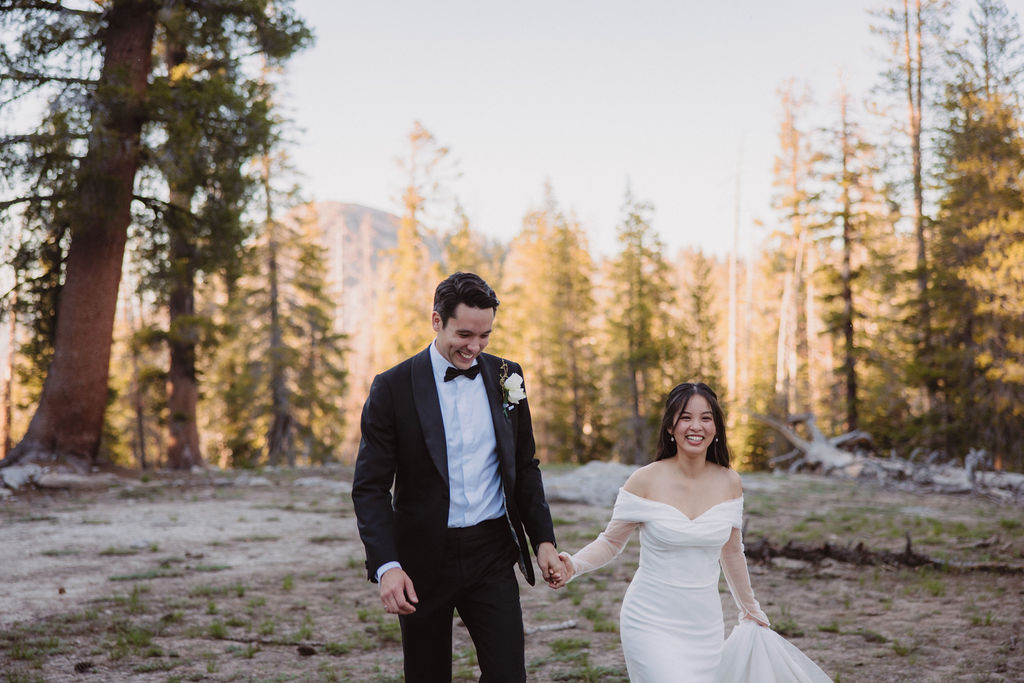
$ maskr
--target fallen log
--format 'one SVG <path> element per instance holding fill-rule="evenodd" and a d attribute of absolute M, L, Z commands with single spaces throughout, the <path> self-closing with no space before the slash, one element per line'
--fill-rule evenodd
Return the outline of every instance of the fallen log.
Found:
<path fill-rule="evenodd" d="M 816 564 L 829 560 L 861 566 L 883 566 L 919 568 L 925 567 L 954 573 L 983 572 L 1006 575 L 1024 574 L 1024 566 L 990 562 L 978 563 L 948 561 L 932 558 L 913 551 L 909 532 L 904 550 L 900 552 L 870 549 L 861 542 L 847 545 L 825 542 L 818 546 L 791 540 L 781 547 L 764 537 L 746 540 L 744 546 L 746 558 L 767 563 L 777 557 L 798 560 Z"/>
<path fill-rule="evenodd" d="M 893 453 L 887 458 L 876 457 L 858 447 L 872 444 L 870 435 L 860 430 L 829 438 L 822 433 L 813 414 L 792 415 L 784 422 L 769 416 L 755 414 L 751 417 L 771 426 L 793 446 L 793 450 L 768 460 L 773 468 L 786 465 L 791 473 L 806 468 L 826 475 L 858 480 L 872 480 L 901 489 L 944 494 L 975 494 L 1005 504 L 1020 505 L 1024 500 L 1024 475 L 991 469 L 993 459 L 985 450 L 973 448 L 965 455 L 963 467 L 936 451 L 926 453 L 916 448 L 906 460 Z M 805 438 L 794 430 L 797 424 L 803 424 L 810 438 Z M 839 447 L 856 449 L 852 453 Z"/>
<path fill-rule="evenodd" d="M 820 431 L 812 414 L 794 416 L 789 419 L 789 424 L 804 423 L 811 437 L 807 439 L 800 436 L 789 426 L 769 416 L 754 414 L 754 418 L 771 426 L 793 446 L 794 450 L 770 462 L 772 463 L 793 460 L 789 468 L 790 473 L 804 467 L 821 467 L 826 475 L 833 470 L 842 469 L 851 465 L 857 459 L 853 454 L 841 450 Z"/>

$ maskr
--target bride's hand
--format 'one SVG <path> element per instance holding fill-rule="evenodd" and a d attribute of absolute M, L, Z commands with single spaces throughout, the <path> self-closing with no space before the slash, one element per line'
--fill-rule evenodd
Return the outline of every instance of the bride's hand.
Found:
<path fill-rule="evenodd" d="M 565 585 L 575 575 L 575 568 L 573 565 L 569 555 L 562 551 L 558 556 L 563 566 L 562 579 L 556 584 L 551 584 L 551 587 L 556 589 Z"/>

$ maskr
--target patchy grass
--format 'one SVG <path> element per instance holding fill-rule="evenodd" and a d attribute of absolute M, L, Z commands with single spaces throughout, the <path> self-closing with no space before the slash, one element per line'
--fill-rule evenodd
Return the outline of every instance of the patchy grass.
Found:
<path fill-rule="evenodd" d="M 72 603 L 73 583 L 60 579 L 68 589 L 44 614 L 0 627 L 0 683 L 78 679 L 176 681 L 402 681 L 399 620 L 383 612 L 375 585 L 368 582 L 349 503 L 310 489 L 292 490 L 283 477 L 277 486 L 240 488 L 146 486 L 147 495 L 134 497 L 133 515 L 125 515 L 124 498 L 113 492 L 33 510 L 33 504 L 7 501 L 0 512 L 5 524 L 47 522 L 76 528 L 78 536 L 52 540 L 50 549 L 25 552 L 64 577 L 79 571 L 82 561 L 108 550 L 116 568 L 90 578 L 111 579 L 102 590 Z M 1024 651 L 1009 632 L 1022 619 L 1019 576 L 775 561 L 749 566 L 756 595 L 775 626 L 838 681 L 896 681 L 911 678 L 926 663 L 933 680 L 1008 681 L 1024 668 Z M 779 544 L 792 540 L 847 543 L 862 541 L 872 549 L 902 550 L 909 531 L 916 551 L 959 561 L 1019 564 L 1024 554 L 1022 511 L 966 497 L 921 496 L 807 476 L 754 477 L 746 495 L 747 536 L 764 536 Z M 639 545 L 635 535 L 621 557 L 605 568 L 579 578 L 560 591 L 520 584 L 525 625 L 545 627 L 526 636 L 529 681 L 627 681 L 616 627 L 622 598 L 637 565 Z M 160 539 L 169 556 L 154 558 L 150 567 L 116 567 L 120 557 L 137 564 L 148 549 L 89 543 L 80 524 L 120 525 L 158 501 L 160 520 L 169 520 L 167 502 L 174 502 L 178 524 L 192 534 L 186 542 Z M 604 528 L 611 508 L 553 503 L 559 549 L 574 552 Z M 453 680 L 470 682 L 480 678 L 476 654 L 466 630 L 456 618 L 453 630 Z M 209 509 L 208 524 L 190 526 L 190 504 L 224 506 Z M 727 632 L 735 622 L 735 608 L 727 591 L 722 594 Z M 252 525 L 267 522 L 271 534 L 249 534 Z M 120 533 L 110 539 L 155 538 L 141 533 Z M 300 656 L 298 646 L 311 647 L 315 654 Z M 292 548 L 282 560 L 281 546 Z"/>

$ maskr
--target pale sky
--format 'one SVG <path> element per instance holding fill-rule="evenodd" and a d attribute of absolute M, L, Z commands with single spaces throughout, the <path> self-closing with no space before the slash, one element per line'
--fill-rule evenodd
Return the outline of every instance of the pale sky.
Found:
<path fill-rule="evenodd" d="M 317 46 L 295 57 L 287 71 L 287 110 L 300 129 L 293 158 L 309 198 L 357 203 L 397 213 L 403 178 L 395 160 L 407 150 L 407 136 L 417 119 L 450 151 L 462 174 L 454 188 L 476 230 L 506 240 L 519 231 L 525 212 L 542 204 L 544 182 L 549 180 L 562 208 L 575 214 L 589 234 L 593 251 L 612 253 L 627 179 L 636 198 L 654 203 L 654 226 L 669 247 L 693 245 L 721 255 L 731 245 L 739 167 L 741 232 L 750 239 L 761 235 L 753 219 L 771 221 L 771 176 L 779 118 L 777 88 L 790 77 L 809 84 L 821 111 L 833 103 L 840 71 L 845 72 L 851 96 L 859 100 L 879 80 L 881 39 L 870 33 L 867 9 L 887 4 L 884 0 L 519 0 L 512 2 L 389 0 L 295 0 L 296 9 L 317 32 Z M 1010 7 L 1020 15 L 1024 0 L 1011 0 Z"/>

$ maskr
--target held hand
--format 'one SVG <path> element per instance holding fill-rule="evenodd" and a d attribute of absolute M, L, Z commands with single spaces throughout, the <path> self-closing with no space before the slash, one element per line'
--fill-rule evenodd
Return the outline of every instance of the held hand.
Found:
<path fill-rule="evenodd" d="M 551 588 L 558 588 L 562 586 L 567 578 L 561 561 L 553 544 L 549 542 L 544 542 L 539 545 L 537 551 L 537 563 L 542 576 Z"/>
<path fill-rule="evenodd" d="M 412 580 L 401 568 L 393 568 L 384 573 L 380 580 L 380 596 L 387 612 L 391 614 L 401 614 L 406 615 L 415 612 L 414 604 L 418 602 Z"/>
<path fill-rule="evenodd" d="M 566 576 L 565 583 L 572 579 L 576 572 L 573 564 L 568 553 L 563 552 L 558 555 L 563 564 Z"/>

